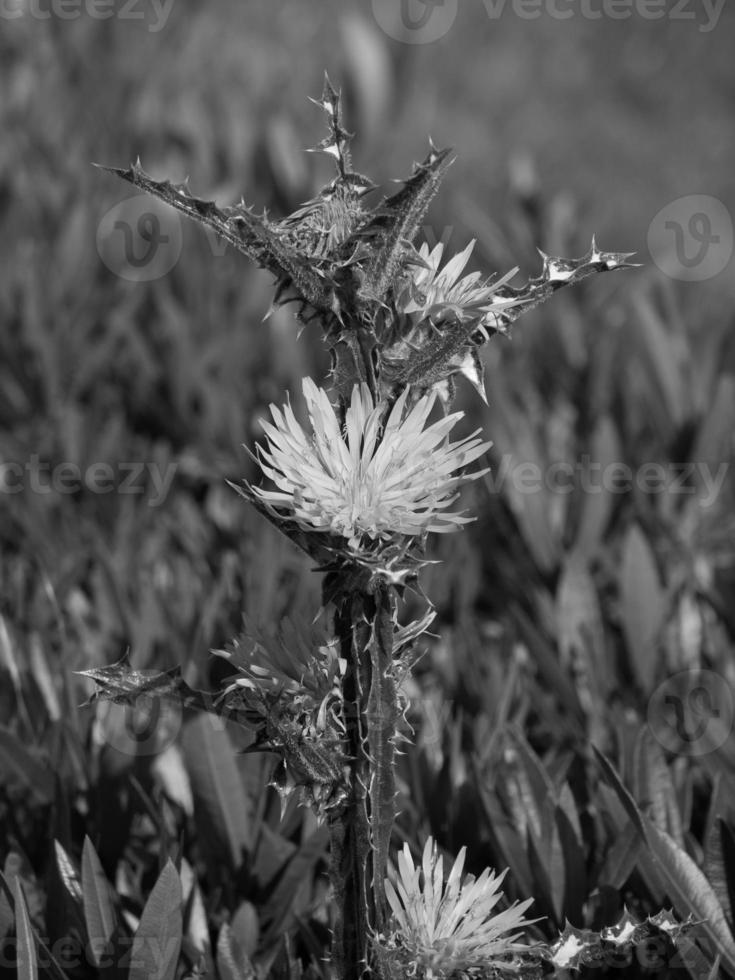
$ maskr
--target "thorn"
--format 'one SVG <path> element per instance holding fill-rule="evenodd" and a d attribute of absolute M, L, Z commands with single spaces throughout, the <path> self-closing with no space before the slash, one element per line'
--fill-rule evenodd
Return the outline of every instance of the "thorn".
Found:
<path fill-rule="evenodd" d="M 325 70 L 324 79 L 324 85 L 322 95 L 322 101 L 326 102 L 328 98 L 333 103 L 338 102 L 342 92 L 337 92 L 332 85 L 327 72 Z"/>
<path fill-rule="evenodd" d="M 448 147 L 442 150 L 437 149 L 430 138 L 430 155 L 424 163 L 423 165 L 430 165 L 432 166 L 443 163 L 453 152 L 452 148 Z M 447 165 L 451 165 L 456 159 L 454 156 Z"/>

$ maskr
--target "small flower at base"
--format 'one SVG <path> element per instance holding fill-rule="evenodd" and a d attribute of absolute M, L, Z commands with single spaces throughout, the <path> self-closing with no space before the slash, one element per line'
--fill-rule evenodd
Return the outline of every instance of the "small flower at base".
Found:
<path fill-rule="evenodd" d="M 462 848 L 445 883 L 443 877 L 443 861 L 430 837 L 424 848 L 421 868 L 415 868 L 407 844 L 398 856 L 398 874 L 394 882 L 385 879 L 386 896 L 393 915 L 387 931 L 376 939 L 376 954 L 391 976 L 410 975 L 427 980 L 448 980 L 455 977 L 479 977 L 511 975 L 520 971 L 522 957 L 532 956 L 537 947 L 519 941 L 525 928 L 537 921 L 523 918 L 532 898 L 499 912 L 493 911 L 503 896 L 501 885 L 506 872 L 497 875 L 487 869 L 476 880 L 472 875 L 462 876 L 466 850 Z"/>

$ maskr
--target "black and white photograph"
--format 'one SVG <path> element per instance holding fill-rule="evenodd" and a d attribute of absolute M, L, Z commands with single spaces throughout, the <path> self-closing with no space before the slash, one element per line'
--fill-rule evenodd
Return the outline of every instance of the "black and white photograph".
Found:
<path fill-rule="evenodd" d="M 0 0 L 0 977 L 40 980 L 735 980 L 735 4 L 708 0 Z"/>

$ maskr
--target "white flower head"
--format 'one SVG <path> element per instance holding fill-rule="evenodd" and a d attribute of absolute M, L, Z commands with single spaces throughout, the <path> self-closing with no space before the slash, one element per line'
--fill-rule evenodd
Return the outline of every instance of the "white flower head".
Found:
<path fill-rule="evenodd" d="M 415 968 L 414 976 L 436 980 L 448 980 L 453 977 L 502 975 L 518 969 L 518 955 L 533 952 L 534 946 L 520 942 L 524 929 L 538 919 L 526 920 L 523 915 L 532 903 L 532 898 L 500 911 L 495 910 L 503 895 L 501 885 L 507 871 L 497 875 L 486 868 L 477 880 L 471 875 L 462 876 L 466 848 L 462 848 L 451 869 L 446 884 L 443 878 L 443 861 L 430 837 L 425 845 L 421 867 L 415 868 L 407 843 L 398 857 L 398 874 L 394 884 L 386 878 L 386 896 L 393 914 L 392 929 L 381 944 L 385 956 L 397 966 L 401 960 Z"/>
<path fill-rule="evenodd" d="M 279 489 L 251 488 L 269 512 L 278 517 L 290 519 L 306 530 L 331 533 L 345 538 L 355 551 L 366 539 L 387 541 L 395 535 L 421 535 L 428 531 L 451 532 L 473 519 L 451 510 L 462 482 L 483 476 L 487 469 L 467 475 L 456 472 L 482 455 L 492 445 L 473 435 L 450 444 L 448 434 L 464 413 L 458 412 L 426 425 L 436 398 L 434 394 L 422 397 L 405 413 L 408 389 L 401 394 L 386 417 L 386 405 L 375 405 L 367 384 L 354 387 L 343 430 L 325 391 L 306 378 L 302 383 L 312 432 L 308 434 L 296 419 L 289 403 L 281 410 L 271 404 L 273 423 L 262 423 L 269 444 L 258 448 L 258 461 L 263 472 Z"/>
<path fill-rule="evenodd" d="M 396 301 L 397 306 L 403 313 L 414 315 L 419 320 L 429 317 L 440 318 L 450 313 L 459 321 L 476 319 L 480 325 L 487 319 L 491 326 L 496 326 L 496 313 L 506 307 L 514 305 L 514 299 L 502 300 L 493 294 L 519 271 L 515 268 L 500 280 L 491 281 L 483 280 L 480 272 L 474 272 L 462 277 L 475 243 L 473 239 L 463 251 L 456 254 L 439 270 L 444 251 L 444 243 L 438 243 L 431 251 L 427 244 L 423 243 L 418 253 L 424 264 L 413 269 L 411 281 L 405 284 Z"/>

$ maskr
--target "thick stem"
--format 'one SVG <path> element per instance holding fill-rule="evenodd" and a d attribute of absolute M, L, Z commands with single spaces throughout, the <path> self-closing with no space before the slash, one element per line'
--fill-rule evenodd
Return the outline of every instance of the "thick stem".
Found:
<path fill-rule="evenodd" d="M 397 716 L 396 693 L 391 674 L 394 598 L 388 587 L 381 585 L 373 593 L 351 592 L 336 605 L 335 629 L 347 667 L 343 682 L 346 749 L 350 761 L 348 795 L 345 804 L 330 818 L 331 876 L 337 904 L 333 956 L 341 980 L 360 980 L 367 975 L 378 976 L 377 972 L 370 970 L 370 936 L 381 928 L 384 920 L 383 882 L 388 843 L 394 815 L 393 739 Z"/>

